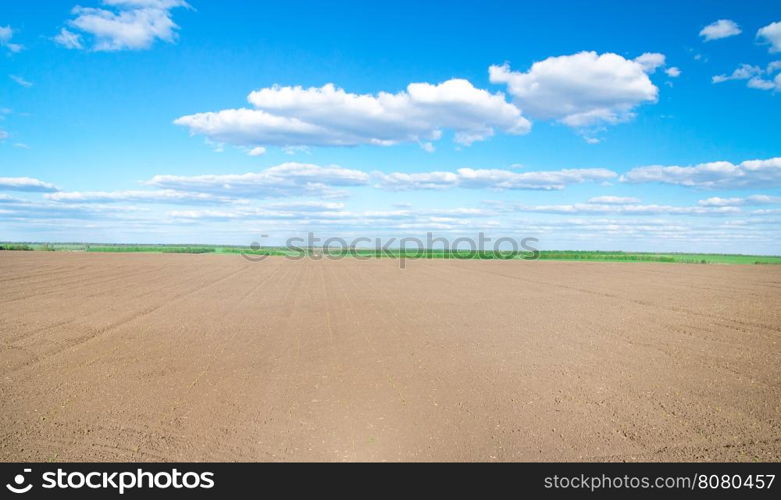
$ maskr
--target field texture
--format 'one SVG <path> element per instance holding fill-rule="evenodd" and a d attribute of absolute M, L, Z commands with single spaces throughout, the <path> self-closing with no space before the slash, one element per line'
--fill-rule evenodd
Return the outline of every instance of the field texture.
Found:
<path fill-rule="evenodd" d="M 274 256 L 252 263 L 237 255 L 33 252 L 0 252 L 0 459 L 126 461 L 151 460 L 781 460 L 781 266 L 476 260 L 410 260 L 402 271 L 393 259 L 291 260 Z"/>

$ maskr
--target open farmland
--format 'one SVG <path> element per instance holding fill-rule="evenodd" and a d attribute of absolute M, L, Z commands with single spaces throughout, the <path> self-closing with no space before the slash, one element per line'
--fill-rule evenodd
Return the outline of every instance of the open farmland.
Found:
<path fill-rule="evenodd" d="M 403 271 L 393 259 L 291 260 L 276 256 L 252 263 L 238 255 L 30 252 L 0 252 L 0 458 L 5 461 L 400 460 L 781 460 L 781 274 L 780 266 L 481 260 L 410 260 Z"/>

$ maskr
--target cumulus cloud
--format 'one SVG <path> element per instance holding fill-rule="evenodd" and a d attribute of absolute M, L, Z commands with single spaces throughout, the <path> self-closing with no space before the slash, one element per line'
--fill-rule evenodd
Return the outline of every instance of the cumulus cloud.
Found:
<path fill-rule="evenodd" d="M 248 150 L 247 153 L 250 156 L 260 156 L 266 153 L 266 148 L 258 146 L 259 147 L 255 147 Z"/>
<path fill-rule="evenodd" d="M 508 64 L 490 66 L 489 73 L 491 83 L 506 83 L 509 92 L 524 111 L 537 118 L 557 120 L 571 127 L 583 127 L 617 123 L 629 120 L 634 117 L 634 109 L 641 104 L 657 101 L 658 89 L 649 79 L 648 74 L 664 64 L 664 55 L 647 53 L 634 60 L 629 60 L 619 55 L 610 53 L 583 52 L 572 55 L 553 57 L 534 63 L 527 72 L 512 71 Z"/>
<path fill-rule="evenodd" d="M 732 206 L 685 206 L 629 204 L 609 204 L 578 203 L 574 204 L 522 206 L 518 207 L 518 211 L 560 214 L 601 214 L 624 215 L 720 215 L 740 213 L 740 208 Z"/>
<path fill-rule="evenodd" d="M 781 21 L 777 22 L 774 22 L 759 29 L 756 35 L 757 39 L 761 42 L 769 45 L 769 52 L 774 53 L 781 52 Z"/>
<path fill-rule="evenodd" d="M 763 195 L 753 195 L 746 198 L 747 203 L 754 204 L 777 204 L 781 203 L 781 196 Z"/>
<path fill-rule="evenodd" d="M 532 126 L 516 106 L 507 102 L 501 93 L 494 94 L 474 87 L 468 80 L 452 79 L 439 84 L 412 83 L 403 91 L 396 93 L 381 92 L 377 95 L 349 93 L 331 84 L 309 88 L 285 86 L 275 86 L 250 92 L 248 99 L 254 109 L 242 108 L 200 113 L 180 117 L 173 123 L 188 127 L 193 134 L 201 134 L 213 141 L 251 147 L 269 145 L 285 147 L 296 146 L 354 146 L 364 144 L 387 146 L 405 142 L 424 143 L 439 139 L 445 129 L 455 131 L 455 142 L 465 145 L 488 138 L 498 131 L 513 134 L 526 134 Z"/>
<path fill-rule="evenodd" d="M 746 64 L 742 64 L 729 75 L 722 74 L 713 76 L 711 81 L 714 83 L 720 83 L 731 80 L 746 80 L 763 73 L 763 69 L 758 66 Z"/>
<path fill-rule="evenodd" d="M 663 67 L 665 65 L 666 59 L 665 55 L 658 53 L 645 53 L 639 56 L 633 60 L 640 64 L 646 72 L 650 74 L 656 71 L 659 67 Z"/>
<path fill-rule="evenodd" d="M 461 179 L 458 173 L 441 171 L 441 172 L 405 173 L 374 173 L 378 181 L 377 187 L 394 191 L 415 190 L 441 190 L 453 188 L 459 186 Z"/>
<path fill-rule="evenodd" d="M 654 182 L 692 187 L 712 189 L 719 188 L 729 189 L 763 187 L 774 187 L 781 186 L 781 156 L 769 159 L 744 161 L 738 164 L 725 161 L 719 161 L 699 164 L 692 166 L 661 166 L 657 165 L 640 167 L 632 169 L 621 178 L 622 182 L 637 183 Z"/>
<path fill-rule="evenodd" d="M 679 68 L 675 67 L 670 67 L 665 70 L 665 72 L 668 76 L 672 78 L 676 78 L 680 76 L 682 72 Z"/>
<path fill-rule="evenodd" d="M 128 202 L 157 203 L 191 203 L 195 204 L 204 203 L 223 203 L 233 201 L 229 198 L 215 196 L 207 193 L 196 193 L 171 190 L 157 190 L 151 191 L 130 190 L 126 191 L 100 192 L 57 192 L 44 195 L 45 198 L 54 201 L 68 203 L 105 203 Z"/>
<path fill-rule="evenodd" d="M 272 203 L 263 205 L 263 208 L 267 209 L 285 211 L 316 212 L 325 211 L 341 210 L 345 207 L 344 203 L 338 202 L 310 201 L 298 201 L 294 202 L 284 202 Z"/>
<path fill-rule="evenodd" d="M 722 19 L 714 22 L 703 28 L 699 33 L 699 34 L 706 42 L 725 38 L 738 35 L 742 32 L 739 26 L 734 21 L 727 19 Z"/>
<path fill-rule="evenodd" d="M 733 197 L 729 198 L 713 197 L 697 201 L 700 206 L 729 206 L 752 205 L 775 204 L 781 203 L 781 196 L 761 195 L 753 195 L 746 197 Z"/>
<path fill-rule="evenodd" d="M 207 193 L 230 196 L 276 197 L 305 195 L 320 196 L 331 196 L 339 194 L 333 187 L 358 186 L 369 184 L 369 175 L 361 171 L 348 169 L 334 165 L 328 166 L 288 162 L 254 173 L 189 176 L 158 175 L 146 182 L 147 185 L 179 191 Z"/>
<path fill-rule="evenodd" d="M 596 197 L 593 197 L 588 200 L 588 203 L 603 204 L 622 204 L 639 203 L 640 199 L 633 197 L 604 196 L 600 196 Z"/>
<path fill-rule="evenodd" d="M 735 206 L 744 204 L 745 200 L 744 198 L 736 197 L 729 198 L 712 197 L 698 201 L 698 205 L 702 206 L 711 207 L 731 206 Z"/>
<path fill-rule="evenodd" d="M 569 184 L 576 184 L 586 182 L 598 182 L 612 179 L 618 175 L 607 169 L 567 169 L 554 171 L 521 172 L 499 169 L 480 169 L 462 168 L 454 172 L 396 173 L 374 173 L 377 180 L 377 187 L 394 191 L 413 190 L 439 190 L 453 188 L 509 190 L 560 190 Z"/>
<path fill-rule="evenodd" d="M 757 77 L 750 79 L 747 83 L 747 87 L 760 90 L 770 90 L 777 91 L 781 90 L 781 74 L 778 74 L 774 79 L 770 80 L 762 78 Z"/>
<path fill-rule="evenodd" d="M 38 192 L 54 192 L 58 191 L 58 188 L 52 184 L 34 178 L 24 177 L 0 177 L 0 190 L 13 191 Z"/>
<path fill-rule="evenodd" d="M 197 197 L 191 193 L 204 193 L 226 197 L 269 197 L 302 196 L 331 197 L 344 194 L 336 188 L 368 186 L 391 191 L 442 190 L 455 188 L 505 190 L 560 190 L 571 184 L 590 182 L 602 182 L 617 177 L 617 173 L 604 169 L 568 169 L 553 171 L 520 172 L 501 169 L 480 169 L 462 168 L 455 171 L 438 171 L 414 173 L 393 172 L 389 173 L 375 171 L 370 174 L 364 171 L 348 169 L 335 165 L 325 166 L 290 162 L 271 167 L 261 171 L 253 173 L 188 176 L 158 175 L 144 183 L 164 191 L 132 191 L 105 193 L 58 193 L 46 197 L 52 200 L 77 202 L 98 201 L 102 202 L 139 200 L 144 201 L 209 201 L 214 199 Z"/>
<path fill-rule="evenodd" d="M 0 46 L 5 48 L 12 53 L 16 53 L 21 51 L 24 47 L 20 44 L 14 43 L 11 41 L 13 37 L 14 31 L 10 26 L 0 26 Z"/>
<path fill-rule="evenodd" d="M 156 39 L 171 43 L 176 40 L 178 27 L 171 18 L 171 10 L 177 7 L 190 7 L 184 0 L 103 0 L 103 5 L 109 8 L 97 8 L 77 6 L 71 10 L 75 17 L 66 23 L 74 31 L 64 28 L 53 38 L 57 43 L 71 49 L 83 49 L 82 34 L 92 37 L 91 50 L 100 51 L 135 50 L 149 48 Z"/>
<path fill-rule="evenodd" d="M 720 83 L 732 80 L 747 80 L 747 87 L 762 90 L 772 90 L 776 91 L 781 90 L 781 73 L 776 75 L 774 79 L 771 75 L 781 69 L 781 61 L 772 61 L 765 69 L 755 65 L 742 64 L 735 69 L 730 75 L 720 74 L 712 77 L 712 83 Z"/>

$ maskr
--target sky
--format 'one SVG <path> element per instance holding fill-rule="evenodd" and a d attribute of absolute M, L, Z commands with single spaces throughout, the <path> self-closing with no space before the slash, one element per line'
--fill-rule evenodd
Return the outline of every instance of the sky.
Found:
<path fill-rule="evenodd" d="M 262 236 L 271 245 L 311 231 L 324 238 L 443 236 L 537 237 L 541 249 L 781 254 L 781 1 L 626 1 L 336 2 L 249 2 L 234 0 L 4 0 L 0 5 L 0 241 L 249 244 Z"/>

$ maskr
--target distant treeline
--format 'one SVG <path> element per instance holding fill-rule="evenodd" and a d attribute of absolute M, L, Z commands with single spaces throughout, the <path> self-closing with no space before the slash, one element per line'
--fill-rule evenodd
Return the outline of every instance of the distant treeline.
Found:
<path fill-rule="evenodd" d="M 128 252 L 151 253 L 189 253 L 193 254 L 212 253 L 216 253 L 219 247 L 205 246 L 179 246 L 157 245 L 89 245 L 84 249 L 89 252 Z"/>
<path fill-rule="evenodd" d="M 4 243 L 0 243 L 0 250 L 21 251 L 31 251 L 35 249 L 27 244 Z"/>

